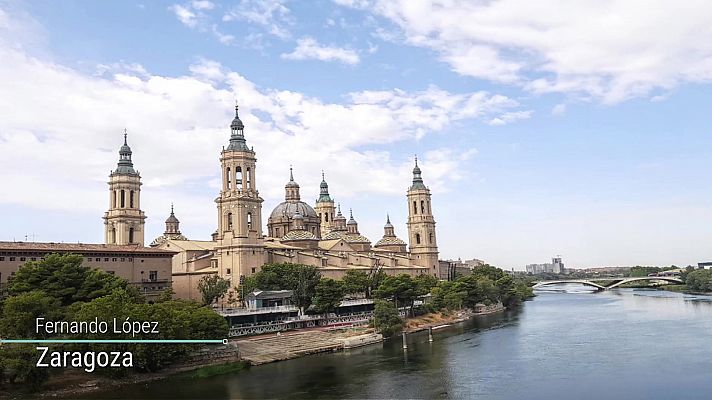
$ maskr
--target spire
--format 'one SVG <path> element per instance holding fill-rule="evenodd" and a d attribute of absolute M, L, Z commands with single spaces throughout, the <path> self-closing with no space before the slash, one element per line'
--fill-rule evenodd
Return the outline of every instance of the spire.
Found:
<path fill-rule="evenodd" d="M 300 187 L 298 183 L 294 180 L 293 173 L 293 169 L 290 165 L 290 178 L 289 182 L 285 186 L 285 193 L 286 191 L 285 200 L 300 200 L 300 195 L 299 191 Z"/>
<path fill-rule="evenodd" d="M 318 199 L 317 198 L 317 203 L 320 202 L 332 202 L 333 204 L 333 198 L 332 200 L 329 194 L 327 181 L 326 183 L 325 179 L 325 175 L 323 169 L 322 171 L 322 180 L 320 184 L 320 195 Z"/>
<path fill-rule="evenodd" d="M 418 165 L 417 154 L 415 157 L 415 166 L 413 170 L 413 183 L 411 187 L 410 186 L 410 190 L 422 189 L 426 189 L 428 188 L 424 185 L 423 180 L 421 174 L 421 170 Z"/>
<path fill-rule="evenodd" d="M 387 216 L 387 221 L 384 227 L 384 237 L 395 237 L 394 228 L 393 224 L 392 226 L 388 213 Z"/>
<path fill-rule="evenodd" d="M 350 217 L 348 223 L 350 225 L 358 223 L 354 220 L 352 209 L 350 209 Z"/>
<path fill-rule="evenodd" d="M 117 168 L 113 173 L 118 174 L 138 175 L 138 173 L 134 170 L 132 160 L 132 152 L 130 148 L 127 143 L 127 131 L 128 130 L 124 129 L 124 143 L 121 147 L 119 153 L 120 156 Z"/>
<path fill-rule="evenodd" d="M 246 141 L 244 137 L 244 125 L 240 119 L 238 113 L 239 106 L 236 101 L 235 110 L 235 116 L 230 126 L 231 130 L 231 135 L 229 143 L 227 150 L 242 151 L 250 151 L 246 144 Z"/>

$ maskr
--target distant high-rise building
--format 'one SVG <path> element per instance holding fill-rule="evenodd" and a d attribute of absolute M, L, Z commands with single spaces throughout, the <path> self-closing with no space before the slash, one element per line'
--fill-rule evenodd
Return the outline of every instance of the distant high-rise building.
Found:
<path fill-rule="evenodd" d="M 530 264 L 526 266 L 526 272 L 534 274 L 543 273 L 565 273 L 565 268 L 561 256 L 557 256 L 552 258 L 552 263 L 536 264 Z"/>

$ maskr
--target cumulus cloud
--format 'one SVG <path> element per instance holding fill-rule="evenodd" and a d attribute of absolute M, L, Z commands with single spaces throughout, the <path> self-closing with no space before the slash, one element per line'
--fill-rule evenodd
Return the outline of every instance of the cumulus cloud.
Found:
<path fill-rule="evenodd" d="M 223 33 L 219 28 L 217 24 L 211 22 L 212 19 L 208 12 L 215 8 L 215 4 L 206 0 L 195 0 L 183 5 L 177 4 L 173 5 L 167 8 L 173 12 L 177 19 L 186 26 L 197 31 L 210 33 L 221 43 L 227 45 L 233 44 L 236 38 L 232 35 Z"/>
<path fill-rule="evenodd" d="M 456 0 L 452 1 L 435 0 L 414 2 L 405 0 L 335 0 L 337 4 L 367 10 L 390 21 L 393 27 L 379 27 L 375 33 L 380 37 L 432 49 L 457 72 L 463 75 L 516 85 L 536 93 L 563 92 L 608 103 L 616 103 L 633 97 L 646 96 L 655 89 L 669 89 L 687 82 L 709 82 L 712 78 L 712 33 L 712 3 L 702 0 L 682 2 L 671 0 L 648 1 L 644 0 L 562 0 L 543 2 L 511 0 L 485 1 Z"/>
<path fill-rule="evenodd" d="M 183 223 L 211 233 L 214 210 L 212 201 L 219 188 L 219 150 L 227 144 L 234 99 L 242 104 L 240 115 L 245 124 L 248 144 L 258 153 L 259 187 L 268 209 L 282 198 L 289 164 L 293 164 L 306 198 L 317 193 L 321 169 L 327 169 L 333 194 L 341 199 L 363 194 L 400 195 L 411 178 L 412 159 L 392 154 L 384 144 L 412 142 L 430 133 L 443 131 L 454 122 L 471 117 L 485 122 L 507 109 L 516 109 L 518 103 L 506 97 L 485 92 L 451 93 L 435 86 L 412 92 L 399 90 L 365 91 L 347 94 L 342 102 L 327 102 L 297 92 L 259 87 L 242 75 L 214 61 L 202 59 L 189 67 L 189 72 L 179 76 L 160 76 L 134 63 L 120 62 L 98 66 L 96 74 L 87 74 L 33 55 L 17 46 L 8 45 L 0 37 L 0 109 L 9 110 L 0 121 L 0 167 L 3 183 L 13 189 L 0 196 L 0 204 L 101 215 L 106 205 L 106 178 L 116 163 L 123 129 L 127 127 L 136 167 L 144 176 L 143 207 L 151 217 L 149 231 L 162 232 L 161 218 L 171 200 L 180 206 Z M 459 176 L 456 170 L 473 151 L 466 151 L 464 159 L 456 149 L 434 148 L 423 157 L 422 166 L 434 191 L 447 190 L 448 183 Z M 371 171 L 368 179 L 363 179 L 363 171 Z"/>
<path fill-rule="evenodd" d="M 358 53 L 356 51 L 349 49 L 323 45 L 319 44 L 316 39 L 309 37 L 298 39 L 296 48 L 290 53 L 282 53 L 280 58 L 294 60 L 303 60 L 314 59 L 324 61 L 335 61 L 347 64 L 358 64 L 360 60 Z"/>
<path fill-rule="evenodd" d="M 169 10 L 173 11 L 173 12 L 178 20 L 185 25 L 191 28 L 196 27 L 198 22 L 197 19 L 197 15 L 188 8 L 178 4 L 176 4 L 169 7 Z"/>
<path fill-rule="evenodd" d="M 270 34 L 283 39 L 291 38 L 290 28 L 294 22 L 292 15 L 284 0 L 242 0 L 239 5 L 223 15 L 222 20 L 225 22 L 236 20 L 242 20 L 262 27 Z"/>
<path fill-rule="evenodd" d="M 517 111 L 507 112 L 500 115 L 490 120 L 489 124 L 493 126 L 499 126 L 509 124 L 509 123 L 524 119 L 529 119 L 534 111 L 528 110 L 526 111 Z"/>

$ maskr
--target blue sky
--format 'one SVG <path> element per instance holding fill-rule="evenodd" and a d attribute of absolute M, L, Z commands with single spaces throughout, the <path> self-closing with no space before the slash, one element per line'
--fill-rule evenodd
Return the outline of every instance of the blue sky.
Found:
<path fill-rule="evenodd" d="M 148 216 L 147 241 L 161 234 L 172 201 L 187 237 L 205 240 L 215 228 L 220 148 L 227 143 L 233 102 L 239 100 L 248 144 L 255 147 L 264 218 L 281 199 L 291 163 L 306 202 L 316 199 L 321 169 L 325 170 L 332 194 L 345 209 L 353 208 L 362 232 L 374 241 L 381 237 L 386 212 L 391 214 L 398 236 L 406 238 L 406 194 L 414 153 L 419 155 L 425 181 L 432 189 L 442 258 L 479 258 L 506 268 L 517 268 L 561 254 L 569 266 L 690 264 L 712 258 L 712 207 L 710 82 L 712 78 L 712 7 L 704 2 L 613 0 L 554 1 L 543 4 L 505 0 L 482 2 L 434 2 L 346 0 L 304 2 L 270 1 L 100 2 L 0 2 L 0 167 L 0 179 L 9 189 L 0 195 L 0 240 L 32 238 L 42 241 L 101 242 L 103 214 L 108 205 L 106 177 L 117 161 L 122 129 L 127 128 L 136 166 L 143 175 L 143 207 Z"/>

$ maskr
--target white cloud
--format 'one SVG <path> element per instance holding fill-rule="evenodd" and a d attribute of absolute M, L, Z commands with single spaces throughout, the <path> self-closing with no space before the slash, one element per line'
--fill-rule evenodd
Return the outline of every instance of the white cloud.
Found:
<path fill-rule="evenodd" d="M 292 37 L 289 28 L 294 22 L 289 9 L 285 5 L 285 1 L 281 0 L 242 0 L 239 6 L 228 12 L 222 18 L 223 22 L 238 20 L 246 21 L 253 24 L 261 26 L 270 34 L 278 37 L 282 39 L 286 39 Z"/>
<path fill-rule="evenodd" d="M 381 144 L 412 141 L 429 133 L 442 131 L 455 121 L 470 117 L 486 121 L 494 114 L 516 106 L 516 101 L 484 92 L 453 94 L 433 86 L 420 92 L 396 90 L 359 92 L 346 95 L 343 103 L 331 103 L 290 91 L 260 88 L 238 73 L 210 60 L 200 60 L 190 67 L 190 74 L 173 77 L 156 75 L 138 65 L 124 62 L 98 67 L 99 75 L 84 74 L 63 65 L 37 58 L 14 46 L 6 45 L 0 36 L 0 109 L 9 110 L 0 121 L 0 168 L 3 184 L 14 189 L 0 196 L 0 204 L 100 215 L 106 206 L 106 176 L 116 164 L 123 128 L 127 128 L 136 166 L 144 180 L 143 205 L 149 216 L 149 237 L 163 230 L 161 222 L 171 201 L 181 206 L 181 218 L 188 233 L 207 235 L 215 228 L 212 201 L 219 187 L 218 152 L 227 142 L 234 98 L 239 100 L 249 146 L 254 146 L 259 158 L 259 186 L 267 211 L 282 198 L 288 165 L 293 163 L 305 197 L 317 194 L 321 168 L 327 169 L 333 194 L 345 203 L 354 196 L 366 194 L 400 195 L 410 179 L 411 159 L 387 151 Z M 423 158 L 422 168 L 433 191 L 447 190 L 448 183 L 461 177 L 456 170 L 469 155 L 445 148 L 435 148 Z M 363 171 L 371 171 L 370 179 L 362 179 Z"/>
<path fill-rule="evenodd" d="M 360 60 L 358 53 L 354 50 L 330 46 L 320 45 L 314 38 L 308 37 L 297 40 L 297 46 L 293 52 L 280 54 L 283 59 L 298 60 L 303 60 L 314 59 L 324 61 L 336 61 L 348 64 L 358 64 Z"/>
<path fill-rule="evenodd" d="M 712 81 L 712 3 L 705 0 L 678 1 L 672 0 L 659 0 L 652 2 L 645 0 L 557 0 L 545 2 L 510 0 L 489 1 L 443 0 L 422 1 L 392 0 L 357 1 L 337 0 L 338 4 L 367 10 L 392 22 L 398 30 L 380 28 L 374 33 L 388 40 L 402 40 L 409 44 L 432 49 L 459 74 L 517 85 L 535 93 L 564 92 L 609 103 L 615 103 L 634 97 L 645 96 L 655 89 L 669 89 L 686 82 L 705 83 Z"/>
<path fill-rule="evenodd" d="M 562 103 L 556 105 L 552 108 L 551 113 L 553 115 L 561 115 L 565 113 L 566 111 L 566 104 Z"/>
<path fill-rule="evenodd" d="M 187 26 L 191 28 L 195 28 L 198 22 L 197 19 L 197 15 L 189 9 L 179 4 L 176 4 L 169 7 L 169 10 L 173 11 L 173 12 L 180 22 Z"/>
<path fill-rule="evenodd" d="M 205 0 L 195 0 L 191 2 L 192 7 L 197 10 L 211 10 L 215 8 L 215 4 L 209 1 Z"/>
<path fill-rule="evenodd" d="M 524 119 L 529 119 L 534 111 L 528 110 L 526 111 L 519 111 L 507 112 L 500 115 L 490 120 L 489 124 L 493 126 L 499 126 L 509 124 L 509 123 Z"/>

